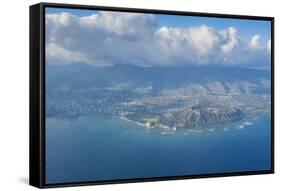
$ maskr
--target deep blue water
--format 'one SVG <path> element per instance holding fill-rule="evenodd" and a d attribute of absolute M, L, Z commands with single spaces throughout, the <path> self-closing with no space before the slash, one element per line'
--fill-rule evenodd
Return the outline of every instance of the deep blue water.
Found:
<path fill-rule="evenodd" d="M 227 127 L 216 129 L 212 131 L 194 132 L 190 132 L 185 130 L 177 131 L 166 131 L 159 129 L 152 129 L 148 130 L 133 123 L 119 119 L 90 115 L 70 120 L 46 119 L 46 183 L 57 183 L 104 180 L 136 178 L 172 176 L 215 173 L 235 172 L 246 171 L 269 170 L 271 165 L 270 150 L 270 116 L 266 115 L 250 121 L 252 125 L 243 125 L 244 122 Z"/>

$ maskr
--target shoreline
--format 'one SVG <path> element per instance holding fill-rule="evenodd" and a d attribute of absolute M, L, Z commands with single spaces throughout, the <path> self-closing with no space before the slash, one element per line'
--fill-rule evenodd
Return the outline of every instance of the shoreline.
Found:
<path fill-rule="evenodd" d="M 160 124 L 156 126 L 152 126 L 150 127 L 145 124 L 135 121 L 129 119 L 124 116 L 121 116 L 119 119 L 132 123 L 137 124 L 137 125 L 145 128 L 146 129 L 151 129 L 158 128 L 163 130 L 172 131 L 186 130 L 189 132 L 201 132 L 206 131 L 213 132 L 217 129 L 223 128 L 227 131 L 231 130 L 229 129 L 231 128 L 242 129 L 248 126 L 252 126 L 254 124 L 255 118 L 246 118 L 237 122 L 229 124 L 230 125 L 226 127 L 222 126 L 217 126 L 217 125 L 204 128 L 203 127 L 199 128 L 190 128 L 192 129 L 186 128 L 181 128 L 173 127 L 171 128 L 167 126 Z"/>
<path fill-rule="evenodd" d="M 154 126 L 150 126 L 146 124 L 136 121 L 129 119 L 125 116 L 118 116 L 120 117 L 114 116 L 114 118 L 121 120 L 123 120 L 127 122 L 135 124 L 138 126 L 143 127 L 146 129 L 157 129 L 165 131 L 179 131 L 186 130 L 190 132 L 201 132 L 206 131 L 213 132 L 217 130 L 217 129 L 221 129 L 221 128 L 227 131 L 233 128 L 238 129 L 242 129 L 247 128 L 253 126 L 255 121 L 259 118 L 263 116 L 269 116 L 265 114 L 263 114 L 255 116 L 247 117 L 237 122 L 226 125 L 218 125 L 220 126 L 214 125 L 216 126 L 212 125 L 207 127 L 193 128 L 184 128 L 170 127 L 165 125 L 159 124 L 158 124 Z M 84 115 L 86 116 L 82 116 L 75 118 L 68 118 L 68 120 L 74 121 L 79 120 L 83 117 L 91 116 L 89 115 Z M 52 120 L 65 120 L 65 117 L 64 119 L 49 117 L 47 117 L 47 119 Z M 96 116 L 100 116 L 104 117 L 106 116 L 93 114 Z"/>
<path fill-rule="evenodd" d="M 134 121 L 127 118 L 123 116 L 122 116 L 118 119 L 124 120 L 128 122 L 136 124 L 143 127 L 147 128 L 147 126 L 146 125 L 139 122 Z"/>

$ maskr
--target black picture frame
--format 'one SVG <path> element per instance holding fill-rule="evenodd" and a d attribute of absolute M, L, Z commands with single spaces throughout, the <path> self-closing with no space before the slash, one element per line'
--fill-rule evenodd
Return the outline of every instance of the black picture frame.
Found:
<path fill-rule="evenodd" d="M 35 5 L 30 6 L 30 114 L 30 124 L 29 165 L 29 184 L 39 188 L 47 188 L 73 186 L 108 184 L 119 183 L 128 183 L 154 181 L 172 180 L 198 178 L 221 177 L 246 175 L 269 174 L 274 173 L 274 17 L 267 17 L 243 15 L 222 14 L 189 12 L 164 10 L 144 9 L 117 7 L 110 7 L 67 4 L 45 3 L 40 3 Z M 271 170 L 225 173 L 206 174 L 196 175 L 155 177 L 138 179 L 110 180 L 106 181 L 73 182 L 53 184 L 46 184 L 45 179 L 45 7 L 78 9 L 91 10 L 99 10 L 125 12 L 150 13 L 172 15 L 179 15 L 205 17 L 243 19 L 269 21 L 271 22 Z"/>

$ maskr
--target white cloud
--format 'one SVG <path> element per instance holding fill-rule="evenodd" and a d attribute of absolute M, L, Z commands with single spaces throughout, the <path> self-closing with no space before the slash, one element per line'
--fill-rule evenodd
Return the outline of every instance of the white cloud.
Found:
<path fill-rule="evenodd" d="M 59 46 L 53 43 L 49 43 L 46 47 L 46 57 L 50 60 L 48 61 L 52 61 L 52 60 L 59 63 L 63 63 L 80 62 L 84 62 L 88 63 L 89 61 L 89 60 L 86 55 L 82 54 L 84 53 L 80 53 L 77 51 L 72 51 Z"/>
<path fill-rule="evenodd" d="M 205 58 L 212 54 L 213 50 L 217 45 L 219 40 L 215 30 L 204 25 L 200 26 L 187 28 L 178 28 L 162 27 L 158 29 L 155 33 L 154 42 L 157 46 L 156 48 L 159 52 L 159 54 L 165 55 L 165 59 L 170 61 L 177 58 L 177 61 L 188 62 L 193 62 L 191 63 L 200 62 Z"/>
<path fill-rule="evenodd" d="M 215 46 L 218 40 L 218 38 L 216 32 L 212 29 L 204 25 L 199 26 L 201 27 L 193 27 L 183 30 L 185 31 L 182 36 L 187 38 L 186 39 L 191 47 L 195 49 L 199 55 L 200 56 L 208 55 L 210 52 Z"/>
<path fill-rule="evenodd" d="M 96 65 L 127 64 L 143 65 L 206 64 L 247 64 L 253 61 L 258 53 L 249 50 L 249 45 L 238 36 L 239 31 L 233 27 L 229 27 L 223 30 L 219 30 L 205 25 L 183 28 L 175 27 L 159 26 L 155 17 L 149 14 L 129 13 L 107 12 L 100 11 L 95 14 L 81 17 L 67 13 L 48 14 L 46 18 L 46 56 L 47 62 L 55 64 L 66 64 L 74 62 L 81 62 Z M 255 35 L 251 40 L 251 47 L 255 47 L 262 46 L 259 35 Z M 259 53 L 260 56 L 265 54 Z"/>
<path fill-rule="evenodd" d="M 250 43 L 250 47 L 255 48 L 259 48 L 261 41 L 261 39 L 259 35 L 254 35 L 251 39 Z"/>
<path fill-rule="evenodd" d="M 236 28 L 232 27 L 229 27 L 227 30 L 221 31 L 222 36 L 225 38 L 226 41 L 227 42 L 221 45 L 221 50 L 226 53 L 231 52 L 237 45 L 238 47 L 239 40 L 239 36 L 238 38 L 237 32 L 238 32 Z"/>

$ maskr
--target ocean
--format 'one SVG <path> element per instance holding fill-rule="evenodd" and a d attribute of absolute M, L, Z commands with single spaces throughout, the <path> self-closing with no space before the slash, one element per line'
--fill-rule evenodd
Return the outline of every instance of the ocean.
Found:
<path fill-rule="evenodd" d="M 75 119 L 62 119 L 46 118 L 46 184 L 76 182 L 144 178 L 153 177 L 176 176 L 249 171 L 268 170 L 271 168 L 271 124 L 269 115 L 265 114 L 254 119 L 242 121 L 238 123 L 222 127 L 204 130 L 181 130 L 147 129 L 132 122 L 117 118 L 94 115 L 83 116 Z"/>

